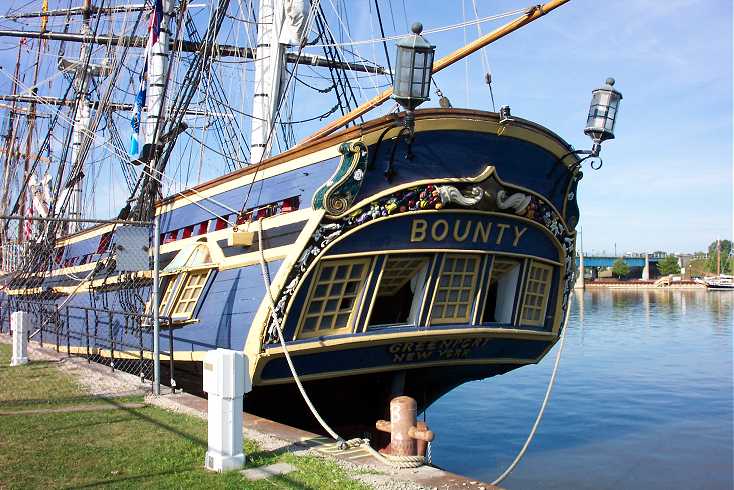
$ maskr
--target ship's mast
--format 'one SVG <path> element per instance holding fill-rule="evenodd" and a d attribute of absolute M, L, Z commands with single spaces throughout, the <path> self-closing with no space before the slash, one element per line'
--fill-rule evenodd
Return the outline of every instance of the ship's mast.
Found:
<path fill-rule="evenodd" d="M 280 84 L 283 77 L 285 66 L 285 58 L 287 45 L 280 43 L 280 34 L 282 30 L 284 21 L 284 9 L 282 0 L 262 0 L 259 7 L 253 102 L 253 114 L 250 146 L 251 150 L 250 163 L 256 164 L 269 157 L 271 152 L 273 140 L 273 127 L 275 120 L 280 93 Z"/>
<path fill-rule="evenodd" d="M 90 84 L 90 72 L 88 64 L 90 46 L 86 43 L 82 43 L 80 51 L 80 60 L 75 65 L 76 76 L 74 81 L 77 94 L 75 116 L 73 127 L 71 156 L 72 168 L 78 169 L 76 175 L 72 174 L 73 184 L 68 209 L 68 217 L 73 220 L 82 218 L 83 166 L 77 160 L 86 135 L 85 131 L 89 126 L 91 118 L 91 109 L 88 99 L 88 91 Z M 81 30 L 83 35 L 87 36 L 91 34 L 90 22 L 91 14 L 91 0 L 83 0 L 83 20 Z M 73 233 L 81 229 L 81 222 L 70 221 L 68 228 L 69 233 Z"/>
<path fill-rule="evenodd" d="M 2 195 L 0 195 L 0 210 L 3 214 L 7 214 L 10 195 L 10 182 L 12 174 L 11 169 L 15 153 L 15 144 L 16 134 L 15 125 L 16 104 L 14 100 L 9 115 L 7 132 L 5 138 L 5 153 L 3 169 L 3 182 Z M 13 79 L 12 89 L 13 95 L 17 94 L 19 75 L 21 51 L 22 53 L 23 40 L 21 39 L 18 46 L 18 51 Z M 0 244 L 4 244 L 6 240 L 5 233 L 6 227 L 0 227 Z"/>
<path fill-rule="evenodd" d="M 32 146 L 33 134 L 35 128 L 36 110 L 36 101 L 34 97 L 30 104 L 27 117 L 28 125 L 28 129 L 26 139 L 26 145 L 24 159 L 24 181 L 28 181 L 28 174 L 30 170 L 30 166 L 31 158 L 33 158 L 31 146 Z M 37 50 L 33 76 L 32 89 L 35 95 L 38 80 L 39 71 L 40 65 L 40 58 L 43 42 L 42 40 L 38 40 Z M 26 206 L 27 198 L 30 194 L 26 188 L 20 204 L 20 216 L 25 218 L 26 212 Z M 25 221 L 22 217 L 19 221 L 18 236 L 18 241 L 24 241 L 25 237 L 24 229 Z"/>
<path fill-rule="evenodd" d="M 172 11 L 173 0 L 162 0 L 162 9 L 160 25 L 160 31 L 157 41 L 149 47 L 147 71 L 148 75 L 146 95 L 146 102 L 147 112 L 144 127 L 144 143 L 155 144 L 157 139 L 156 135 L 164 125 L 164 114 L 163 107 L 170 49 L 170 19 Z"/>

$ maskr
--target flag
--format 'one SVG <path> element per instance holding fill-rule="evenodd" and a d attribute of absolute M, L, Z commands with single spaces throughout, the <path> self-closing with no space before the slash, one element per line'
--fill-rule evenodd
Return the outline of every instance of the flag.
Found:
<path fill-rule="evenodd" d="M 163 12 L 162 0 L 155 0 L 154 9 L 151 15 L 148 28 L 149 34 L 149 46 L 157 43 L 160 34 Z"/>
<path fill-rule="evenodd" d="M 142 109 L 145 104 L 147 84 L 146 75 L 147 70 L 145 67 L 141 75 L 140 84 L 138 92 L 136 95 L 133 110 L 133 114 L 131 120 L 131 125 L 133 132 L 131 136 L 130 155 L 133 156 L 137 156 L 139 152 L 139 138 L 140 126 L 142 115 Z"/>
<path fill-rule="evenodd" d="M 141 72 L 139 88 L 135 100 L 131 121 L 131 125 L 133 132 L 131 136 L 130 151 L 130 155 L 137 157 L 140 150 L 139 135 L 142 117 L 142 110 L 146 103 L 147 81 L 147 73 L 148 61 L 153 45 L 157 43 L 160 35 L 163 15 L 163 9 L 162 0 L 155 0 L 153 9 L 148 26 L 149 35 L 147 45 L 144 53 L 143 68 Z"/>

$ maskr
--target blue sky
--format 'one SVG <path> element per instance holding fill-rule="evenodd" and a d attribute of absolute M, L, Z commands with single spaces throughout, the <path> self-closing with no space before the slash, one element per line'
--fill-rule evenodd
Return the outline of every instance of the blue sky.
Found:
<path fill-rule="evenodd" d="M 716 237 L 732 238 L 732 2 L 728 0 L 622 0 L 613 2 L 575 0 L 487 48 L 497 105 L 510 104 L 513 114 L 545 124 L 579 149 L 591 146 L 582 131 L 592 90 L 608 76 L 615 76 L 618 88 L 623 94 L 615 140 L 603 144 L 604 167 L 597 172 L 585 167 L 579 193 L 584 250 L 617 252 L 664 250 L 680 252 L 702 250 Z M 481 59 L 477 53 L 470 60 L 468 104 L 473 108 L 490 108 L 487 88 L 483 84 Z M 455 106 L 466 106 L 465 71 L 455 69 L 436 78 Z M 442 25 L 462 7 L 459 2 L 429 2 L 422 20 L 425 26 Z M 526 5 L 519 1 L 477 1 L 480 17 Z M 430 38 L 439 48 L 439 56 L 464 40 L 462 30 Z M 409 13 L 418 2 L 407 2 Z M 471 39 L 477 33 L 473 28 L 468 33 Z"/>
<path fill-rule="evenodd" d="M 604 167 L 597 172 L 585 167 L 579 194 L 585 251 L 622 252 L 664 250 L 679 252 L 703 250 L 713 239 L 732 237 L 732 2 L 728 0 L 574 0 L 484 50 L 492 72 L 496 105 L 511 105 L 513 114 L 542 123 L 580 149 L 591 145 L 583 130 L 591 92 L 609 76 L 616 77 L 618 89 L 624 94 L 617 126 L 617 139 L 603 144 Z M 387 35 L 407 32 L 409 23 L 418 19 L 429 29 L 475 18 L 472 0 L 379 0 Z M 480 52 L 436 75 L 436 81 L 455 106 L 492 110 Z M 341 13 L 355 41 L 379 37 L 373 0 L 321 0 L 322 6 L 338 31 L 337 11 Z M 439 58 L 478 36 L 475 26 L 427 36 L 436 45 Z M 531 5 L 529 0 L 475 0 L 479 18 Z M 301 98 L 293 115 L 314 116 L 334 104 L 312 96 Z M 17 40 L 0 38 L 0 60 L 7 71 L 13 64 Z M 362 56 L 384 62 L 381 43 L 355 48 Z M 7 8 L 36 9 L 41 1 L 12 0 Z M 125 189 L 110 193 L 109 209 L 117 209 Z M 297 129 L 299 139 L 318 127 L 305 125 Z M 509 19 L 481 24 L 484 33 Z M 365 99 L 377 91 L 363 79 Z M 2 77 L 0 91 L 9 93 L 9 81 Z M 108 180 L 118 186 L 120 177 L 110 173 Z M 205 22 L 206 8 L 195 15 Z M 54 63 L 48 63 L 48 71 L 55 72 Z M 436 97 L 425 106 L 437 106 Z M 14 28 L 6 21 L 3 28 Z"/>

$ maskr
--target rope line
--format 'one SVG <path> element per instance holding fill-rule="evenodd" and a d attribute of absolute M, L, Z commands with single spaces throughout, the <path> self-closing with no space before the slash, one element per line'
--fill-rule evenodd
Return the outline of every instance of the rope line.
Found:
<path fill-rule="evenodd" d="M 505 471 L 490 484 L 494 485 L 498 485 L 508 477 L 521 461 L 525 454 L 536 433 L 548 404 L 556 379 L 559 365 L 565 342 L 567 328 L 571 314 L 572 305 L 575 292 L 571 290 L 564 324 L 560 334 L 559 345 L 551 375 L 545 395 L 537 416 L 529 434 L 525 442 L 515 458 Z"/>
<path fill-rule="evenodd" d="M 472 20 L 468 20 L 458 23 L 431 29 L 424 30 L 422 34 L 425 35 L 459 29 L 482 23 L 501 19 L 523 13 L 527 13 L 535 7 L 528 8 L 526 7 L 503 13 L 476 19 Z M 377 43 L 396 40 L 404 38 L 406 34 L 395 35 L 372 39 L 355 41 L 351 40 L 348 42 L 338 43 L 316 44 L 312 47 L 332 47 L 353 46 Z"/>
<path fill-rule="evenodd" d="M 337 443 L 341 450 L 363 446 L 373 457 L 384 464 L 398 468 L 415 468 L 423 465 L 426 459 L 422 456 L 405 456 L 383 455 L 370 446 L 370 440 L 357 438 L 346 441 L 333 430 L 321 416 L 313 404 L 305 389 L 295 368 L 285 342 L 280 322 L 275 315 L 271 315 L 278 334 L 279 341 L 291 373 L 304 401 L 313 415 L 322 427 Z M 260 266 L 265 287 L 272 311 L 274 311 L 276 307 L 271 288 L 271 282 L 265 259 L 263 245 L 263 229 L 262 224 L 263 218 L 259 218 L 258 223 L 258 239 Z"/>

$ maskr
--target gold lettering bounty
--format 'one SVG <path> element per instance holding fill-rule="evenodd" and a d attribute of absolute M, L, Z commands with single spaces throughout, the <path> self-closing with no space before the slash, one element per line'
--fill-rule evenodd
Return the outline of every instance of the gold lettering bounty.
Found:
<path fill-rule="evenodd" d="M 496 223 L 466 219 L 459 219 L 453 220 L 439 219 L 430 224 L 426 219 L 416 218 L 411 221 L 410 242 L 422 242 L 428 239 L 436 242 L 449 241 L 460 243 L 466 242 L 477 243 L 491 243 L 497 245 L 507 244 L 517 248 L 527 229 L 526 226 L 513 225 L 502 223 Z"/>

